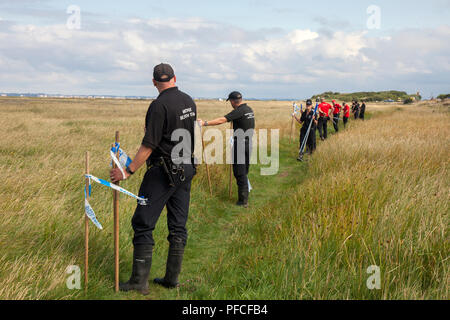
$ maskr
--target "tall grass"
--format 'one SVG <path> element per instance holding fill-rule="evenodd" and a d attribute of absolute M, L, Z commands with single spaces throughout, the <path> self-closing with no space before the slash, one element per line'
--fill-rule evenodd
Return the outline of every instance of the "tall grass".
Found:
<path fill-rule="evenodd" d="M 222 263 L 211 274 L 211 283 L 218 283 L 222 279 L 227 279 L 226 285 L 217 286 L 217 298 L 231 297 L 274 299 L 449 299 L 449 257 L 448 226 L 450 137 L 448 110 L 421 108 L 405 109 L 379 116 L 372 120 L 353 124 L 351 130 L 335 135 L 321 145 L 309 165 L 307 178 L 292 194 L 270 203 L 253 214 L 240 217 L 238 227 L 232 235 L 226 254 L 221 259 Z M 371 264 L 381 267 L 381 290 L 369 290 L 366 285 L 367 269 Z"/>
<path fill-rule="evenodd" d="M 448 170 L 449 146 L 448 109 L 427 107 L 429 122 L 423 122 L 423 110 L 401 107 L 391 116 L 385 113 L 393 107 L 369 106 L 373 119 L 365 122 L 352 123 L 347 131 L 339 133 L 320 145 L 316 154 L 306 165 L 295 162 L 297 144 L 289 144 L 290 107 L 288 102 L 249 102 L 254 109 L 259 128 L 280 128 L 283 138 L 281 148 L 281 165 L 279 174 L 271 177 L 261 177 L 255 165 L 251 171 L 250 178 L 255 189 L 251 194 L 251 208 L 244 212 L 233 205 L 235 199 L 228 199 L 227 166 L 211 166 L 211 172 L 214 183 L 214 197 L 209 196 L 204 167 L 200 167 L 192 188 L 191 210 L 188 223 L 189 237 L 179 289 L 170 291 L 151 285 L 151 299 L 279 298 L 283 299 L 320 298 L 448 298 Z M 132 156 L 141 142 L 147 101 L 52 99 L 21 99 L 1 98 L 0 103 L 0 174 L 0 299 L 73 299 L 98 298 L 141 299 L 140 294 L 113 293 L 113 226 L 111 191 L 94 184 L 91 203 L 105 230 L 90 229 L 90 282 L 88 291 L 66 289 L 67 265 L 83 265 L 83 193 L 84 151 L 91 152 L 91 173 L 101 178 L 108 178 L 108 146 L 113 142 L 115 130 L 121 131 L 121 143 Z M 136 201 L 121 196 L 120 204 L 121 280 L 126 280 L 131 268 L 131 219 Z M 155 231 L 156 244 L 151 276 L 162 276 L 167 249 L 165 219 L 163 215 Z M 200 118 L 209 119 L 226 114 L 230 109 L 229 105 L 215 101 L 198 102 Z M 371 264 L 380 265 L 382 272 L 382 291 L 371 291 L 366 288 L 366 269 Z M 141 170 L 121 185 L 136 193 L 145 170 Z"/>

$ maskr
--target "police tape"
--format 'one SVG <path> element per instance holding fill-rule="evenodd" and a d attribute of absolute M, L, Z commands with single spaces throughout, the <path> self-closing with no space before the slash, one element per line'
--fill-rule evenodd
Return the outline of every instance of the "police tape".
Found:
<path fill-rule="evenodd" d="M 123 188 L 108 181 L 101 179 L 89 174 L 84 175 L 88 180 L 89 190 L 87 191 L 85 186 L 84 195 L 85 193 L 85 212 L 87 216 L 94 224 L 98 228 L 101 230 L 104 229 L 98 220 L 92 207 L 89 203 L 87 199 L 87 194 L 91 195 L 91 180 L 107 187 L 125 194 L 131 197 L 136 199 L 140 205 L 148 205 L 148 199 L 141 197 L 137 196 Z M 127 167 L 132 161 L 122 149 L 120 149 L 120 143 L 115 143 L 114 147 L 111 148 L 110 153 L 112 160 L 117 166 L 121 171 L 124 178 L 126 177 L 122 167 Z M 119 158 L 118 160 L 115 154 L 119 151 Z"/>
<path fill-rule="evenodd" d="M 123 188 L 107 181 L 96 177 L 87 173 L 85 176 L 89 181 L 89 195 L 91 195 L 91 180 L 100 184 L 108 187 L 114 190 L 118 191 L 136 199 L 140 205 L 147 205 L 148 199 L 141 197 L 137 196 Z M 85 190 L 85 210 L 86 214 L 91 221 L 100 229 L 102 229 L 101 225 L 98 221 L 95 215 L 94 211 L 87 200 L 86 189 Z"/>
<path fill-rule="evenodd" d="M 132 161 L 130 157 L 120 148 L 120 143 L 116 142 L 114 146 L 111 148 L 110 152 L 110 156 L 121 172 L 124 180 L 127 178 L 123 169 L 124 167 L 127 168 Z M 119 159 L 117 159 L 116 154 L 119 153 Z M 112 163 L 111 161 L 111 165 L 112 167 Z"/>
<path fill-rule="evenodd" d="M 94 211 L 89 203 L 87 199 L 87 195 L 86 188 L 85 186 L 85 212 L 87 217 L 93 222 L 95 226 L 101 230 L 103 230 L 103 228 L 99 221 L 97 219 Z M 89 181 L 89 197 L 91 194 L 91 187 L 90 178 Z"/>
<path fill-rule="evenodd" d="M 300 112 L 302 112 L 302 105 L 301 103 L 301 107 L 297 107 L 299 106 L 295 103 L 293 104 L 294 108 L 294 113 L 296 114 Z"/>
<path fill-rule="evenodd" d="M 125 151 L 120 148 L 120 143 L 116 142 L 115 142 L 114 146 L 111 149 L 111 150 L 114 155 L 118 152 L 119 152 L 119 161 L 122 167 L 127 167 L 131 164 L 132 160 L 125 152 Z M 112 167 L 112 162 L 111 165 Z"/>
<path fill-rule="evenodd" d="M 90 197 L 91 195 L 91 184 L 90 179 L 88 179 L 88 183 L 89 187 L 88 188 L 88 192 L 87 192 L 86 191 L 86 185 L 84 190 L 85 198 L 85 212 L 88 218 L 93 222 L 95 226 L 101 230 L 103 229 L 102 225 L 100 223 L 97 219 L 94 211 L 89 203 L 87 199 L 87 194 L 88 193 Z"/>

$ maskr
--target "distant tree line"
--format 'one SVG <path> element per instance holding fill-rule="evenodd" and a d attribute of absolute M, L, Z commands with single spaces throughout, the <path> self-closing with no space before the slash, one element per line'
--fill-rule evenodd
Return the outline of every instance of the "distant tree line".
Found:
<path fill-rule="evenodd" d="M 372 102 L 391 100 L 404 102 L 407 101 L 420 101 L 422 96 L 415 94 L 410 95 L 403 91 L 399 91 L 391 90 L 392 91 L 372 92 L 363 92 L 347 93 L 331 92 L 331 91 L 316 95 L 315 95 L 310 99 L 314 100 L 320 97 L 324 98 L 328 100 L 335 99 L 335 100 L 344 101 L 348 102 L 354 100 Z"/>
<path fill-rule="evenodd" d="M 442 94 L 438 96 L 437 99 L 441 99 L 442 100 L 446 99 L 450 99 L 450 94 Z"/>

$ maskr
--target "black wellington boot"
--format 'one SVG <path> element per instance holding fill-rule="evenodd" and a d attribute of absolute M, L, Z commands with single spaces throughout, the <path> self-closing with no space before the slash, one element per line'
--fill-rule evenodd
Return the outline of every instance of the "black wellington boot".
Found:
<path fill-rule="evenodd" d="M 238 188 L 238 201 L 236 204 L 236 205 L 245 207 L 246 209 L 248 206 L 248 194 L 249 196 L 248 188 L 246 191 L 245 188 Z"/>
<path fill-rule="evenodd" d="M 181 271 L 182 262 L 183 258 L 184 250 L 184 245 L 181 241 L 174 243 L 170 243 L 169 249 L 166 267 L 166 273 L 164 278 L 155 278 L 154 283 L 161 285 L 167 288 L 175 288 L 179 285 L 178 281 L 178 277 Z"/>
<path fill-rule="evenodd" d="M 151 267 L 153 246 L 151 245 L 135 245 L 134 248 L 132 273 L 130 278 L 127 282 L 123 283 L 119 283 L 119 287 L 120 291 L 129 291 L 134 290 L 146 295 L 149 293 L 148 286 L 148 279 Z"/>

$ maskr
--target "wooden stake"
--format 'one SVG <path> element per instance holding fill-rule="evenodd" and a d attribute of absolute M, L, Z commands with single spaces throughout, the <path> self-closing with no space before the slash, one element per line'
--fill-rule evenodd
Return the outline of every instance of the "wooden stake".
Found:
<path fill-rule="evenodd" d="M 85 261 L 84 280 L 84 287 L 85 291 L 87 290 L 88 282 L 88 268 L 89 246 L 89 219 L 87 215 L 85 213 L 85 220 L 84 218 L 85 224 Z M 86 174 L 89 174 L 89 152 L 86 152 L 85 163 L 85 170 Z M 89 180 L 90 179 L 86 178 L 85 187 L 86 185 L 86 196 L 89 201 Z"/>
<path fill-rule="evenodd" d="M 113 191 L 114 211 L 114 249 L 115 255 L 114 253 L 115 259 L 115 292 L 119 292 L 119 192 L 115 190 Z M 115 142 L 118 143 L 119 141 L 119 131 L 116 131 L 115 136 Z M 116 157 L 119 159 L 119 150 L 117 149 Z M 113 160 L 113 168 L 117 167 Z M 119 185 L 119 181 L 115 184 Z"/>
<path fill-rule="evenodd" d="M 230 164 L 229 169 L 229 197 L 231 200 L 232 196 L 232 164 Z M 230 148 L 231 152 L 230 153 L 233 160 L 234 158 L 233 146 L 232 148 L 230 144 Z M 233 130 L 233 122 L 231 122 L 230 125 L 231 130 Z M 234 141 L 234 135 L 232 131 L 233 143 Z"/>
<path fill-rule="evenodd" d="M 204 151 L 205 153 L 205 145 L 203 137 L 203 127 L 200 127 L 201 134 L 202 148 L 203 151 L 202 152 L 203 158 L 205 162 L 207 175 L 209 188 L 210 194 L 212 197 L 212 191 L 211 180 L 210 176 L 209 167 L 206 158 Z"/>

